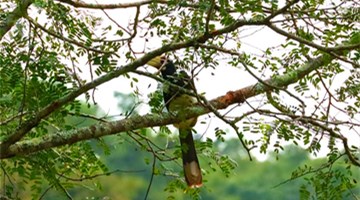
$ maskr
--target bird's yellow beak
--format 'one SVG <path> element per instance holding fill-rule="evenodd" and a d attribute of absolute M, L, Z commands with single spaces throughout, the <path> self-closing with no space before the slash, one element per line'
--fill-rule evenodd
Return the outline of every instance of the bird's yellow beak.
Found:
<path fill-rule="evenodd" d="M 154 58 L 147 62 L 147 64 L 158 69 L 159 69 L 161 68 L 163 64 L 163 60 L 162 56 L 158 56 Z"/>

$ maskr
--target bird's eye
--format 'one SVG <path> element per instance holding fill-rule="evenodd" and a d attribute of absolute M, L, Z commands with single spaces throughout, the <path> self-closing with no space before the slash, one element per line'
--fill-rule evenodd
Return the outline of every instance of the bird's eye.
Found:
<path fill-rule="evenodd" d="M 160 60 L 161 60 L 161 64 L 164 64 L 166 62 L 167 58 L 164 56 L 162 56 Z"/>

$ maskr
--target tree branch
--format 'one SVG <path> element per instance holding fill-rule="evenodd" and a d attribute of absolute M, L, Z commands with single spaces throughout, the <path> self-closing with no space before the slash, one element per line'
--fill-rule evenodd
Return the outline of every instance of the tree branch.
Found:
<path fill-rule="evenodd" d="M 239 20 L 221 29 L 215 30 L 205 35 L 201 35 L 188 40 L 183 42 L 173 43 L 168 44 L 161 47 L 148 53 L 142 57 L 113 71 L 98 78 L 86 84 L 79 88 L 75 89 L 71 92 L 65 96 L 54 101 L 42 109 L 36 114 L 25 122 L 12 134 L 5 139 L 0 145 L 0 154 L 4 154 L 9 146 L 15 143 L 20 140 L 27 133 L 34 127 L 38 125 L 41 121 L 43 119 L 50 115 L 50 114 L 64 105 L 72 101 L 79 96 L 87 91 L 96 87 L 117 77 L 121 75 L 135 70 L 139 67 L 144 65 L 150 60 L 155 57 L 167 52 L 189 47 L 195 46 L 199 43 L 204 43 L 209 39 L 235 30 L 240 27 L 247 25 L 261 25 L 265 23 L 264 21 L 250 20 Z"/>
<path fill-rule="evenodd" d="M 38 28 L 48 34 L 58 39 L 69 43 L 85 49 L 89 51 L 92 51 L 97 53 L 106 54 L 115 54 L 116 56 L 116 52 L 110 52 L 104 51 L 90 47 L 88 47 L 84 44 L 78 41 L 70 39 L 64 36 L 50 30 L 36 22 L 35 20 L 30 17 L 26 15 L 23 16 L 32 24 L 37 28 Z M 119 57 L 118 54 L 117 56 Z"/>
<path fill-rule="evenodd" d="M 33 0 L 22 0 L 24 1 L 19 1 L 19 2 L 16 8 L 12 11 L 8 13 L 5 13 L 6 16 L 4 22 L 0 23 L 0 41 L 4 36 L 15 24 L 19 19 L 25 16 L 27 12 L 27 8 L 33 3 Z"/>
<path fill-rule="evenodd" d="M 290 2 L 280 9 L 275 12 L 274 12 L 267 17 L 266 19 L 269 20 L 273 19 L 274 17 L 287 11 L 287 9 L 288 9 L 295 4 L 299 2 L 299 0 L 294 0 Z"/>
<path fill-rule="evenodd" d="M 100 4 L 86 3 L 82 1 L 62 0 L 56 0 L 59 2 L 70 5 L 77 8 L 99 9 L 113 9 L 124 8 L 137 7 L 153 3 L 167 4 L 169 2 L 166 0 L 155 0 L 157 1 L 151 0 L 146 0 L 134 2 L 125 3 L 105 4 Z"/>
<path fill-rule="evenodd" d="M 82 181 L 95 179 L 95 178 L 103 176 L 108 176 L 115 173 L 141 173 L 146 171 L 144 170 L 123 170 L 117 169 L 115 170 L 103 173 L 97 174 L 95 174 L 91 176 L 87 176 L 78 178 L 68 177 L 62 174 L 56 174 L 60 177 L 58 178 L 64 178 L 64 179 L 76 182 L 80 182 Z"/>
<path fill-rule="evenodd" d="M 358 67 L 360 67 L 357 63 L 347 60 L 346 59 L 341 57 L 338 53 L 341 52 L 342 54 L 343 50 L 352 50 L 354 49 L 349 49 L 349 47 L 353 47 L 355 48 L 360 47 L 360 43 L 358 40 L 356 43 L 352 43 L 351 46 L 342 44 L 343 45 L 338 45 L 335 47 L 325 47 L 312 42 L 285 31 L 279 28 L 273 24 L 268 22 L 267 27 L 268 27 L 277 33 L 291 39 L 296 41 L 302 44 L 306 44 L 306 45 L 314 48 L 327 53 L 336 58 L 343 61 Z"/>
<path fill-rule="evenodd" d="M 28 154 L 47 149 L 63 145 L 70 144 L 90 139 L 132 130 L 156 126 L 160 126 L 174 123 L 211 112 L 208 108 L 201 105 L 196 105 L 181 113 L 180 117 L 178 113 L 149 114 L 141 116 L 134 116 L 121 120 L 107 123 L 103 123 L 84 128 L 47 135 L 37 138 L 19 142 L 10 146 L 2 151 L 0 155 L 0 159 L 21 155 Z M 286 74 L 274 77 L 264 81 L 269 84 L 278 87 L 283 87 L 295 83 L 314 70 L 331 62 L 334 58 L 330 57 L 326 54 L 315 59 L 293 71 Z M 241 103 L 249 98 L 273 89 L 259 82 L 259 83 L 235 91 L 231 91 L 224 95 L 210 101 L 209 102 L 215 109 L 223 109 L 235 103 Z M 80 91 L 74 92 L 50 105 L 44 110 L 40 114 L 51 111 L 52 106 L 57 106 L 61 103 L 67 102 L 69 98 L 76 98 L 73 96 L 78 94 L 85 89 L 84 88 Z M 160 50 L 156 50 L 135 61 L 134 63 L 139 64 L 148 60 L 155 54 L 160 56 L 162 47 Z M 98 83 L 105 78 L 86 84 L 86 88 L 90 87 Z M 29 126 L 34 124 L 35 120 L 42 120 L 38 118 L 34 118 L 27 127 L 23 127 L 22 131 Z M 129 65 L 120 69 L 126 69 L 134 65 Z M 3 148 L 4 144 L 2 142 L 1 147 Z"/>

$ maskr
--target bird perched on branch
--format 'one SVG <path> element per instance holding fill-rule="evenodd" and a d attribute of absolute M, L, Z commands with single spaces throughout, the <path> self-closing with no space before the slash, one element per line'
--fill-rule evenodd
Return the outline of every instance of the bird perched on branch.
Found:
<path fill-rule="evenodd" d="M 185 108 L 192 105 L 197 102 L 196 98 L 188 94 L 186 94 L 177 87 L 172 87 L 171 84 L 175 85 L 182 88 L 195 92 L 195 88 L 192 79 L 187 75 L 185 71 L 178 71 L 178 70 L 172 61 L 168 59 L 164 56 L 158 56 L 149 61 L 147 64 L 160 70 L 162 76 L 164 80 L 170 83 L 169 87 L 163 87 L 163 95 L 166 107 L 169 112 L 181 112 Z M 200 167 L 195 147 L 192 133 L 192 129 L 195 125 L 197 121 L 197 118 L 192 118 L 173 125 L 179 130 L 179 136 L 180 140 L 183 164 L 183 167 L 185 179 L 189 187 L 193 188 L 202 186 L 202 176 Z"/>

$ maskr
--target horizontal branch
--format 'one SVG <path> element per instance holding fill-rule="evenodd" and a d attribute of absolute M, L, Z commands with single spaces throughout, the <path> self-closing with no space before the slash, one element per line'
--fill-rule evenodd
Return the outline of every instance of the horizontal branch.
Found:
<path fill-rule="evenodd" d="M 59 2 L 70 5 L 77 8 L 97 9 L 113 9 L 124 8 L 137 7 L 153 3 L 157 3 L 166 4 L 169 2 L 166 0 L 155 0 L 157 1 L 151 0 L 147 0 L 139 1 L 124 3 L 104 4 L 100 4 L 86 3 L 82 1 L 64 0 L 56 0 Z"/>
<path fill-rule="evenodd" d="M 154 114 L 149 114 L 141 116 L 133 116 L 126 119 L 116 121 L 107 123 L 103 123 L 84 128 L 78 129 L 46 135 L 38 138 L 18 142 L 12 145 L 0 154 L 0 159 L 9 158 L 15 156 L 33 153 L 43 150 L 64 145 L 69 145 L 77 142 L 100 137 L 143 128 L 166 125 L 178 122 L 190 118 L 205 114 L 210 112 L 209 108 L 199 105 L 195 105 L 184 112 L 172 114 L 168 113 Z M 316 69 L 329 63 L 334 58 L 324 55 L 308 62 L 296 70 L 283 75 L 276 76 L 264 81 L 269 85 L 258 83 L 235 91 L 231 91 L 224 95 L 210 101 L 210 104 L 217 109 L 224 109 L 233 104 L 243 102 L 249 98 L 273 89 L 267 85 L 279 87 L 285 87 L 298 81 L 308 74 Z"/>

